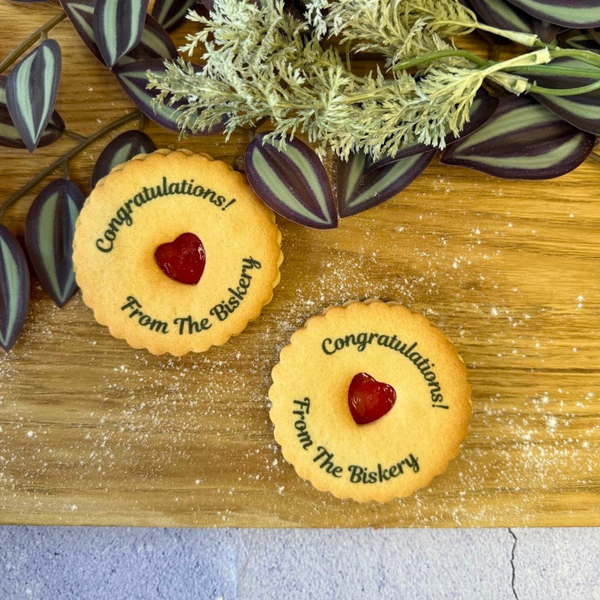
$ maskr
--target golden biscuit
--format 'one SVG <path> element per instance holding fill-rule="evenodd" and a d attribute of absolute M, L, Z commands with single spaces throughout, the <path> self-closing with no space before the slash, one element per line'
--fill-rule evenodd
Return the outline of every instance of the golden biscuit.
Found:
<path fill-rule="evenodd" d="M 466 434 L 471 410 L 470 391 L 465 366 L 453 345 L 424 316 L 412 313 L 404 307 L 373 300 L 328 309 L 323 315 L 310 318 L 304 327 L 293 334 L 290 344 L 281 351 L 279 363 L 274 367 L 269 395 L 272 405 L 269 415 L 275 426 L 274 435 L 286 460 L 293 464 L 299 476 L 309 480 L 317 489 L 330 492 L 340 498 L 353 498 L 358 501 L 387 501 L 395 497 L 404 497 L 429 484 L 433 477 L 445 471 L 450 460 L 458 454 L 460 443 Z"/>
<path fill-rule="evenodd" d="M 115 169 L 97 185 L 87 200 L 76 224 L 73 259 L 78 283 L 82 291 L 84 302 L 93 309 L 96 321 L 107 326 L 114 337 L 124 339 L 134 348 L 146 348 L 154 354 L 182 355 L 190 351 L 202 352 L 214 345 L 221 345 L 245 328 L 271 299 L 279 278 L 279 267 L 283 259 L 280 247 L 281 235 L 275 223 L 274 214 L 260 202 L 243 176 L 224 163 L 206 156 L 183 151 L 160 150 L 151 154 L 139 156 Z"/>

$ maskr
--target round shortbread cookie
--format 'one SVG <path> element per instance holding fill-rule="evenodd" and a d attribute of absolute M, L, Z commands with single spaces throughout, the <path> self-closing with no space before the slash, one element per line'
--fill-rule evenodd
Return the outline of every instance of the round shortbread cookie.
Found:
<path fill-rule="evenodd" d="M 145 348 L 154 354 L 182 355 L 190 351 L 202 352 L 214 345 L 220 345 L 243 330 L 272 298 L 274 288 L 279 281 L 279 267 L 283 259 L 280 247 L 281 235 L 275 223 L 274 214 L 260 202 L 243 176 L 224 163 L 206 156 L 184 151 L 160 150 L 151 154 L 139 156 L 115 169 L 97 185 L 87 200 L 76 224 L 73 259 L 78 284 L 82 290 L 84 302 L 93 309 L 96 320 L 109 328 L 114 337 L 124 339 L 134 348 Z"/>
<path fill-rule="evenodd" d="M 433 477 L 445 471 L 450 460 L 458 454 L 460 444 L 466 434 L 471 410 L 470 391 L 465 366 L 451 342 L 423 316 L 398 305 L 372 300 L 331 308 L 322 315 L 309 319 L 304 327 L 293 334 L 290 344 L 281 351 L 279 363 L 274 367 L 269 395 L 272 405 L 269 415 L 275 426 L 274 434 L 284 456 L 295 468 L 299 476 L 308 480 L 319 490 L 328 491 L 340 498 L 353 498 L 358 501 L 387 501 L 395 497 L 404 497 L 429 484 Z"/>

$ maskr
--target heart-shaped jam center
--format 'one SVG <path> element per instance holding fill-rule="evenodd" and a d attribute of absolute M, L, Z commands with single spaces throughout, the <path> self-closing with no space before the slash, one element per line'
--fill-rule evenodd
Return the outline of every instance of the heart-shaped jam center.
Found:
<path fill-rule="evenodd" d="M 357 424 L 365 424 L 370 423 L 380 418 L 389 412 L 396 402 L 396 393 L 393 387 L 387 384 L 379 382 L 375 379 L 366 373 L 360 373 L 355 375 L 350 384 L 348 392 L 348 401 L 351 414 Z"/>
<path fill-rule="evenodd" d="M 167 276 L 175 281 L 186 284 L 193 285 L 198 283 L 204 271 L 206 260 L 206 255 L 204 247 L 199 237 L 190 232 L 179 235 L 174 241 L 160 245 L 156 250 L 154 256 L 156 262 L 159 267 Z"/>

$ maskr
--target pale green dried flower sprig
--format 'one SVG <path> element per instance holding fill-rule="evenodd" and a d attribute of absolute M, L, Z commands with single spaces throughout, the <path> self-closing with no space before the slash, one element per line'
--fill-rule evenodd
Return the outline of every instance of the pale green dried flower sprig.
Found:
<path fill-rule="evenodd" d="M 252 127 L 266 117 L 274 127 L 268 138 L 283 146 L 287 135 L 305 134 L 323 156 L 329 146 L 340 157 L 345 158 L 361 149 L 376 158 L 384 154 L 395 154 L 405 143 L 422 142 L 443 148 L 447 132 L 460 133 L 469 117 L 469 109 L 477 91 L 486 77 L 493 78 L 513 92 L 517 91 L 524 80 L 501 71 L 503 62 L 475 70 L 475 64 L 464 58 L 448 57 L 425 64 L 419 79 L 403 70 L 395 72 L 392 79 L 387 79 L 379 72 L 361 78 L 350 71 L 336 48 L 323 49 L 317 36 L 311 34 L 307 23 L 286 13 L 280 0 L 263 0 L 260 7 L 247 0 L 216 0 L 210 19 L 197 16 L 192 17 L 204 26 L 203 30 L 188 37 L 187 51 L 192 51 L 204 44 L 205 70 L 200 74 L 182 61 L 169 65 L 165 75 L 151 77 L 151 85 L 161 90 L 160 99 L 172 102 L 184 100 L 185 106 L 180 112 L 179 124 L 182 130 L 202 131 L 227 119 L 226 136 L 230 135 L 237 127 Z M 425 0 L 340 0 L 347 5 L 358 2 L 404 6 L 408 34 L 413 36 L 419 27 L 430 50 L 452 48 L 424 27 L 423 10 L 411 10 Z M 516 58 L 510 66 L 531 64 L 531 55 L 545 61 L 540 52 Z M 387 57 L 394 61 L 399 48 L 394 46 L 394 55 Z M 372 40 L 360 43 L 378 43 L 375 35 Z"/>
<path fill-rule="evenodd" d="M 538 40 L 537 36 L 518 32 L 505 31 L 479 23 L 474 12 L 455 0 L 313 0 L 308 4 L 307 19 L 320 37 L 331 36 L 341 36 L 345 40 L 367 40 L 369 48 L 379 47 L 383 49 L 406 47 L 404 51 L 407 56 L 417 56 L 418 46 L 411 51 L 410 35 L 419 32 L 422 37 L 421 44 L 424 54 L 426 46 L 430 46 L 431 50 L 440 43 L 441 39 L 467 35 L 477 29 L 499 34 L 527 46 L 534 45 Z M 364 44 L 359 43 L 356 49 L 360 51 Z"/>
<path fill-rule="evenodd" d="M 376 52 L 388 58 L 388 65 L 395 62 L 402 61 L 434 51 L 453 48 L 452 44 L 441 38 L 461 34 L 465 29 L 457 29 L 455 25 L 444 25 L 436 24 L 428 10 L 415 10 L 415 2 L 408 3 L 404 0 L 380 0 L 373 2 L 362 0 L 316 0 L 308 6 L 307 20 L 320 36 L 339 37 L 342 43 L 353 44 L 352 51 L 357 52 Z M 453 9 L 446 17 L 453 19 L 458 18 Z M 462 18 L 468 23 L 467 17 Z M 472 14 L 465 9 L 466 14 Z"/>

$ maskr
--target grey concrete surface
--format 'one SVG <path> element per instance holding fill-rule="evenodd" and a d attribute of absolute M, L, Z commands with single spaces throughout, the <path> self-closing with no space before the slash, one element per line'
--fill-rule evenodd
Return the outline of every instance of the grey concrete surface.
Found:
<path fill-rule="evenodd" d="M 0 600 L 338 600 L 387 599 L 396 600 L 600 600 L 600 529 L 360 530 L 240 530 L 12 527 L 0 527 Z"/>

